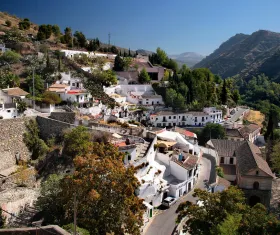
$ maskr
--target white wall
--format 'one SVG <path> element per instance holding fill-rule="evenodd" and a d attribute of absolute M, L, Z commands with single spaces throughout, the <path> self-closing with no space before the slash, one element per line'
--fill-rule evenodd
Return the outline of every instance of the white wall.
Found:
<path fill-rule="evenodd" d="M 12 103 L 12 97 L 7 95 L 7 94 L 0 89 L 0 104 L 3 103 Z"/>
<path fill-rule="evenodd" d="M 171 174 L 175 176 L 177 179 L 182 180 L 188 180 L 188 170 L 180 166 L 176 163 L 172 161 L 170 161 Z"/>
<path fill-rule="evenodd" d="M 16 108 L 12 108 L 4 109 L 6 108 L 2 109 L 1 107 L 1 103 L 0 106 L 0 117 L 2 117 L 4 119 L 8 119 L 12 118 L 17 117 L 17 110 Z"/>

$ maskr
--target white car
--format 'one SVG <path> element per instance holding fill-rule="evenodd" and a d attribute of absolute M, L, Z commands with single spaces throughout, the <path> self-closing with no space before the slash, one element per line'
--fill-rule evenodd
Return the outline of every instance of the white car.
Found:
<path fill-rule="evenodd" d="M 162 203 L 162 205 L 168 207 L 168 208 L 172 205 L 176 203 L 177 199 L 173 197 L 168 197 L 164 199 Z"/>

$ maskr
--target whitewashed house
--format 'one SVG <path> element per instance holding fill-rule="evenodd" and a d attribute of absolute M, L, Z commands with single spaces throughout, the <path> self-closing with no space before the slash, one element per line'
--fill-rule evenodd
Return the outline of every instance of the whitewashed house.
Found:
<path fill-rule="evenodd" d="M 75 103 L 80 107 L 88 107 L 92 106 L 93 102 L 93 99 L 90 93 L 84 88 L 82 79 L 81 78 L 73 77 L 69 74 L 65 73 L 61 73 L 62 78 L 58 81 L 50 86 L 48 89 L 48 91 L 57 93 L 63 101 L 64 101 L 68 102 L 72 104 Z"/>
<path fill-rule="evenodd" d="M 109 59 L 114 59 L 117 55 L 109 53 L 93 52 L 82 51 L 72 50 L 61 50 L 61 53 L 66 57 L 71 59 L 72 57 L 73 59 L 75 55 L 83 55 L 83 54 L 88 56 L 89 57 L 93 58 L 96 57 L 101 57 Z"/>
<path fill-rule="evenodd" d="M 140 106 L 144 106 L 153 108 L 155 106 L 163 106 L 164 104 L 163 99 L 162 101 L 162 96 L 156 94 L 154 90 L 151 85 L 143 85 L 135 84 L 133 85 L 118 85 L 113 87 L 105 88 L 104 89 L 105 93 L 109 94 L 107 95 L 117 94 L 123 97 L 126 97 L 126 102 Z"/>
<path fill-rule="evenodd" d="M 25 99 L 25 98 L 28 93 L 21 89 L 17 87 L 14 88 L 0 89 L 0 119 L 3 119 L 14 118 L 18 116 L 17 107 L 17 102 L 20 98 L 21 100 Z"/>
<path fill-rule="evenodd" d="M 150 120 L 152 125 L 156 127 L 162 127 L 183 126 L 204 126 L 208 123 L 218 123 L 222 122 L 223 118 L 221 110 L 217 110 L 214 108 L 204 108 L 203 112 L 190 111 L 186 112 L 177 113 L 170 111 L 161 111 L 157 113 L 153 114 L 150 115 Z"/>

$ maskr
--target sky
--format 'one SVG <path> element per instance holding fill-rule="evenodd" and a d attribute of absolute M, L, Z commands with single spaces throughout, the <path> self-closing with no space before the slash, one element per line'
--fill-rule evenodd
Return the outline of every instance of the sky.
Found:
<path fill-rule="evenodd" d="M 108 35 L 110 32 L 111 38 L 111 44 L 122 47 L 131 48 L 131 50 L 142 49 L 154 51 L 159 47 L 166 51 L 169 55 L 178 54 L 185 52 L 196 52 L 206 56 L 219 47 L 221 43 L 238 33 L 250 34 L 260 29 L 264 29 L 273 31 L 280 32 L 280 13 L 279 15 L 280 4 L 280 0 L 166 0 L 142 0 L 140 1 L 130 0 L 38 0 L 0 0 L 0 11 L 4 11 L 18 16 L 22 18 L 28 18 L 33 22 L 39 24 L 58 24 L 62 30 L 69 25 L 73 31 L 82 31 L 89 38 L 93 38 L 97 37 L 103 42 L 108 42 Z"/>

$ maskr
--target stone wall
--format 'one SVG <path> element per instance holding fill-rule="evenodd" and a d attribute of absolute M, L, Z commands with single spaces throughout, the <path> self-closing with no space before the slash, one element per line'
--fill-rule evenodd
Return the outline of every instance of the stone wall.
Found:
<path fill-rule="evenodd" d="M 138 136 L 142 136 L 144 129 L 145 128 L 139 127 L 131 128 L 133 127 L 125 128 L 120 127 L 116 126 L 113 126 L 102 124 L 91 122 L 90 121 L 89 125 L 92 129 L 97 130 L 113 133 L 118 133 L 124 135 Z"/>
<path fill-rule="evenodd" d="M 50 116 L 51 119 L 53 119 L 68 123 L 73 124 L 74 124 L 75 120 L 75 113 L 73 112 L 52 112 Z"/>
<path fill-rule="evenodd" d="M 0 165 L 0 171 L 8 168 L 11 167 L 16 164 L 15 155 L 17 152 L 20 153 L 20 156 L 22 160 L 26 160 L 30 159 L 30 153 L 23 141 L 23 134 L 25 133 L 26 129 L 25 125 L 25 121 L 27 121 L 34 118 L 35 117 L 29 117 L 27 118 L 20 118 L 0 120 L 0 160 L 1 158 Z"/>
<path fill-rule="evenodd" d="M 27 227 L 21 228 L 3 229 L 0 230 L 0 234 L 11 235 L 23 235 L 27 234 L 34 235 L 48 235 L 52 234 L 63 235 L 71 235 L 68 232 L 56 225 L 47 225 L 49 226 L 44 226 L 40 228 L 42 229 L 37 228 L 33 228 Z"/>
<path fill-rule="evenodd" d="M 45 117 L 37 116 L 36 120 L 40 129 L 40 135 L 42 139 L 46 140 L 54 136 L 61 136 L 64 130 L 65 130 L 71 127 L 75 127 L 75 125 L 61 121 Z"/>

